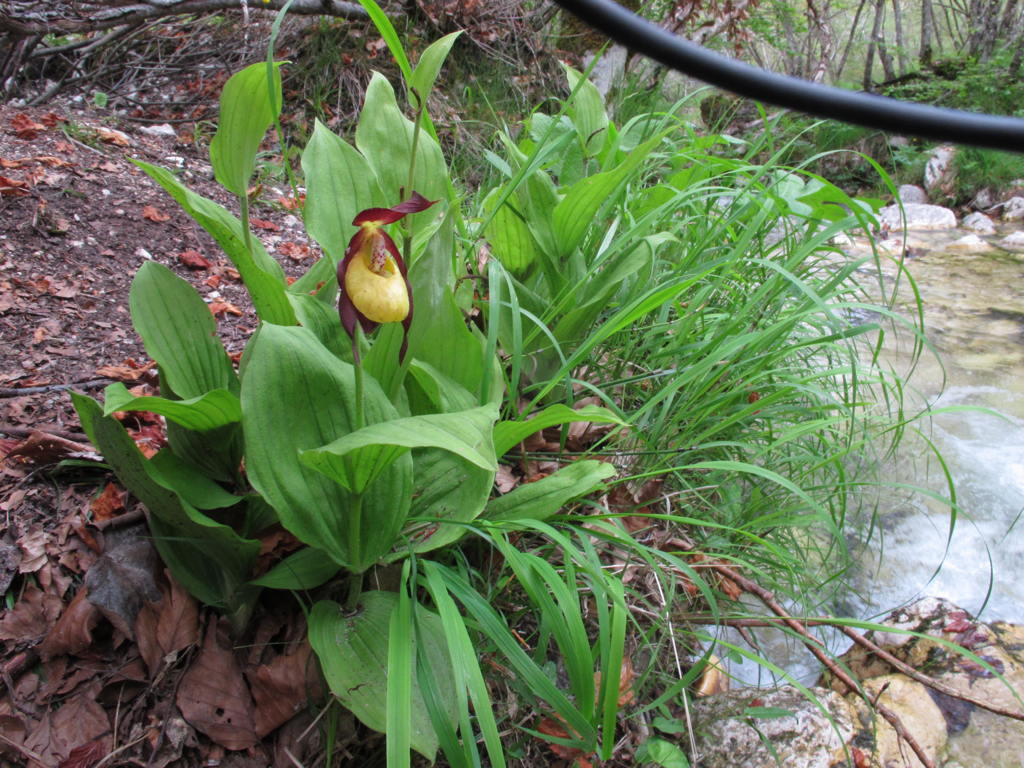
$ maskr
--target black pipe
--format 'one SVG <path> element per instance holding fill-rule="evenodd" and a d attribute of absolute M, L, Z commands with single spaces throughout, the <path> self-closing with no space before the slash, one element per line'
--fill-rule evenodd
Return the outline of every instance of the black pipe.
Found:
<path fill-rule="evenodd" d="M 822 117 L 905 135 L 1024 153 L 1024 119 L 975 113 L 929 106 L 814 83 L 801 79 L 772 73 L 721 55 L 674 35 L 609 0 L 554 0 L 562 7 L 617 42 L 668 67 L 744 97 Z"/>

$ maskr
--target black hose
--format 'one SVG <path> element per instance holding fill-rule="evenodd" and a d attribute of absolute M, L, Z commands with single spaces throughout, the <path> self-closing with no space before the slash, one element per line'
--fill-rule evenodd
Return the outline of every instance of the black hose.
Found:
<path fill-rule="evenodd" d="M 941 141 L 948 141 L 1015 152 L 1024 152 L 1024 119 L 975 113 L 929 106 L 814 83 L 801 79 L 772 73 L 718 54 L 674 35 L 608 0 L 554 0 L 561 6 L 589 25 L 621 44 L 677 71 L 745 97 L 817 116 L 905 135 Z"/>

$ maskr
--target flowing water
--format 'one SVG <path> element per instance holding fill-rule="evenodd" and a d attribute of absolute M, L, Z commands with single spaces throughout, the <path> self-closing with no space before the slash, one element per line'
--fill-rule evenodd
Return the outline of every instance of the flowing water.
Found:
<path fill-rule="evenodd" d="M 926 335 L 939 357 L 926 352 L 918 362 L 908 399 L 916 407 L 931 406 L 936 413 L 920 427 L 943 460 L 937 459 L 924 438 L 908 435 L 898 461 L 886 470 L 886 480 L 921 487 L 941 497 L 948 497 L 947 470 L 955 483 L 957 510 L 952 536 L 950 505 L 924 493 L 898 489 L 887 490 L 871 543 L 860 551 L 851 582 L 854 590 L 837 612 L 869 619 L 882 619 L 891 609 L 925 595 L 946 597 L 986 621 L 1002 619 L 1024 624 L 1024 518 L 1024 481 L 1024 254 L 997 253 L 977 254 L 950 253 L 945 247 L 963 232 L 911 233 L 915 245 L 908 266 L 919 287 L 925 310 Z M 813 683 L 820 670 L 802 646 L 774 631 L 760 633 L 770 658 L 805 683 Z M 773 682 L 762 667 L 750 662 L 730 666 L 740 680 L 757 685 Z M 910 361 L 908 350 L 896 346 L 886 351 L 886 360 L 897 370 L 905 370 Z M 824 637 L 834 652 L 841 652 L 846 644 L 833 635 Z M 737 635 L 727 633 L 723 639 L 737 643 Z"/>

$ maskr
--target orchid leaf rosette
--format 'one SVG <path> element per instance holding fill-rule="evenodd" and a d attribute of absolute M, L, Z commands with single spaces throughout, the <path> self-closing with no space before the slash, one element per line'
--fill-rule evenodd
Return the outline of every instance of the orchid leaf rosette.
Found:
<path fill-rule="evenodd" d="M 401 322 L 405 331 L 399 357 L 404 360 L 408 344 L 408 334 L 413 315 L 413 302 L 407 267 L 394 241 L 382 227 L 402 219 L 408 214 L 423 211 L 435 204 L 414 191 L 409 199 L 391 208 L 370 208 L 358 213 L 351 224 L 360 227 L 348 244 L 344 258 L 339 265 L 337 275 L 340 291 L 339 310 L 342 326 L 352 340 L 354 359 L 359 359 L 356 325 L 360 326 L 364 333 L 370 333 L 381 323 Z"/>

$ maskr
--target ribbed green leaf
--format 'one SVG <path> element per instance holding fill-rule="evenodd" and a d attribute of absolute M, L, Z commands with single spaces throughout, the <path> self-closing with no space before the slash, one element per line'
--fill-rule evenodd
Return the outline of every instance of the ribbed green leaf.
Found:
<path fill-rule="evenodd" d="M 305 543 L 322 549 L 339 563 L 362 572 L 390 549 L 406 519 L 412 487 L 412 460 L 404 455 L 389 465 L 363 496 L 358 562 L 352 562 L 347 517 L 353 507 L 353 494 L 299 460 L 300 451 L 321 447 L 351 432 L 355 421 L 355 386 L 352 366 L 339 360 L 324 347 L 307 328 L 265 325 L 250 346 L 241 393 L 246 451 L 246 465 L 251 483 L 277 511 L 283 525 Z M 373 425 L 399 416 L 374 380 L 366 377 L 366 423 Z"/>
<path fill-rule="evenodd" d="M 305 175 L 307 194 L 304 215 L 307 231 L 321 246 L 335 269 L 345 252 L 349 241 L 357 230 L 351 223 L 357 213 L 365 209 L 394 204 L 397 200 L 387 201 L 383 198 L 370 166 L 359 152 L 317 120 L 313 132 L 302 156 L 302 167 Z"/>
<path fill-rule="evenodd" d="M 368 727 L 382 732 L 387 726 L 387 662 L 389 650 L 389 629 L 392 612 L 399 601 L 396 593 L 373 591 L 362 594 L 358 612 L 348 614 L 336 602 L 322 601 L 314 605 L 308 620 L 310 643 L 318 656 L 329 686 L 334 695 Z M 438 671 L 438 697 L 454 721 L 455 700 L 450 662 L 445 635 L 438 616 L 417 605 L 418 640 L 425 645 L 419 652 L 428 654 L 433 669 Z M 412 748 L 428 759 L 433 761 L 438 745 L 437 738 L 428 716 L 418 684 L 413 679 L 411 687 L 411 724 L 410 739 Z"/>
<path fill-rule="evenodd" d="M 339 565 L 322 550 L 312 547 L 306 547 L 287 557 L 273 567 L 264 575 L 251 581 L 251 584 L 268 588 L 287 590 L 310 590 L 322 585 L 339 572 Z"/>
<path fill-rule="evenodd" d="M 590 405 L 575 410 L 561 404 L 556 404 L 545 408 L 526 421 L 501 421 L 494 427 L 494 438 L 496 454 L 501 457 L 519 442 L 545 428 L 575 422 L 606 423 L 621 425 L 626 424 L 621 418 L 611 411 L 600 406 Z"/>
<path fill-rule="evenodd" d="M 440 70 L 452 47 L 457 38 L 462 34 L 462 29 L 448 34 L 430 44 L 423 52 L 420 57 L 409 81 L 409 86 L 417 95 L 409 100 L 417 108 L 426 103 Z"/>
<path fill-rule="evenodd" d="M 573 93 L 570 102 L 573 121 L 580 138 L 582 145 L 586 147 L 588 156 L 596 154 L 604 145 L 609 121 L 602 96 L 594 84 L 584 78 L 583 74 L 563 62 L 562 66 L 565 72 L 569 88 Z"/>
<path fill-rule="evenodd" d="M 538 481 L 519 486 L 507 494 L 497 497 L 488 504 L 485 515 L 489 521 L 512 521 L 526 519 L 543 520 L 559 512 L 569 501 L 596 490 L 604 481 L 616 475 L 616 469 L 611 463 L 594 460 L 582 460 L 573 463 Z"/>
<path fill-rule="evenodd" d="M 241 418 L 241 408 L 238 397 L 225 389 L 213 389 L 203 395 L 185 400 L 171 400 L 163 397 L 147 396 L 137 397 L 131 394 L 123 384 L 118 382 L 107 387 L 104 392 L 104 415 L 108 416 L 117 411 L 149 411 L 163 416 L 186 428 L 199 431 L 205 431 L 239 422 Z"/>
<path fill-rule="evenodd" d="M 237 196 L 245 197 L 254 170 L 257 153 L 264 136 L 280 110 L 281 101 L 280 62 L 273 67 L 275 81 L 271 85 L 276 96 L 275 103 L 271 104 L 271 91 L 267 84 L 268 68 L 265 62 L 258 62 L 232 75 L 225 84 L 221 92 L 218 130 L 210 145 L 210 157 L 217 181 Z"/>
<path fill-rule="evenodd" d="M 447 168 L 439 145 L 427 132 L 421 132 L 417 142 L 416 159 L 412 190 L 407 189 L 413 142 L 414 124 L 402 114 L 397 104 L 393 88 L 384 76 L 375 72 L 367 88 L 363 107 L 356 132 L 356 145 L 373 168 L 385 198 L 392 205 L 410 196 L 413 189 L 431 200 L 447 197 Z M 430 218 L 433 214 L 426 212 L 420 215 Z"/>
<path fill-rule="evenodd" d="M 491 437 L 492 427 L 498 416 L 497 406 L 490 405 L 456 413 L 413 416 L 371 425 L 342 437 L 323 447 L 304 451 L 300 455 L 301 460 L 355 493 L 362 493 L 399 457 L 414 448 L 441 448 L 482 469 L 495 472 L 497 468 Z"/>
<path fill-rule="evenodd" d="M 176 395 L 185 398 L 198 398 L 215 389 L 238 392 L 238 381 L 229 358 L 217 335 L 216 322 L 209 309 L 190 284 L 157 262 L 147 261 L 138 271 L 131 286 L 129 304 L 134 326 L 142 338 L 147 353 L 159 364 L 162 375 Z"/>
<path fill-rule="evenodd" d="M 229 527 L 211 519 L 187 503 L 171 488 L 167 486 L 159 472 L 153 472 L 149 461 L 143 457 L 122 425 L 114 418 L 104 416 L 98 403 L 86 396 L 72 393 L 72 400 L 87 435 L 100 450 L 121 481 L 145 506 L 151 514 L 150 523 L 157 550 L 178 581 L 202 602 L 227 610 L 234 616 L 245 615 L 257 593 L 243 584 L 259 552 L 259 541 L 241 538 Z"/>
<path fill-rule="evenodd" d="M 295 325 L 295 316 L 285 294 L 284 270 L 269 256 L 258 239 L 251 239 L 253 251 L 248 250 L 240 221 L 220 205 L 191 191 L 167 170 L 138 160 L 132 160 L 169 193 L 188 214 L 214 238 L 238 270 L 252 300 L 257 313 L 263 321 L 284 325 Z"/>
<path fill-rule="evenodd" d="M 485 233 L 494 254 L 506 268 L 515 273 L 521 273 L 538 258 L 539 249 L 522 212 L 514 210 L 512 206 L 516 200 L 514 196 L 507 196 L 503 205 L 496 211 L 485 229 Z M 484 201 L 484 212 L 490 212 L 501 196 L 501 188 L 495 188 Z"/>

